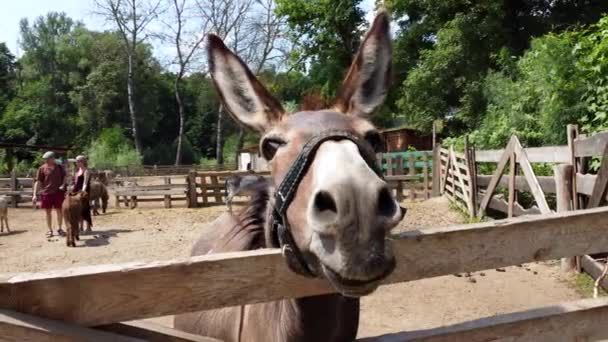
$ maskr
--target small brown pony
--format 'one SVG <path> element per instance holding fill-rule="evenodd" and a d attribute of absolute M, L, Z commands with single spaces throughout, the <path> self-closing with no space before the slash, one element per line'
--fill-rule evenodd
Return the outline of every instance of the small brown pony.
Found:
<path fill-rule="evenodd" d="M 236 213 L 225 213 L 209 225 L 214 228 L 198 240 L 193 249 L 192 255 L 280 247 L 290 269 L 302 275 L 327 279 L 338 293 L 327 295 L 240 306 L 180 315 L 175 318 L 175 328 L 229 342 L 245 341 L 276 342 L 332 342 L 353 341 L 357 334 L 359 314 L 359 297 L 373 292 L 394 269 L 396 264 L 388 234 L 403 218 L 404 212 L 393 198 L 375 161 L 373 149 L 381 144 L 379 132 L 368 119 L 383 103 L 390 83 L 391 65 L 391 49 L 388 14 L 380 13 L 367 34 L 347 74 L 335 104 L 329 109 L 298 112 L 288 115 L 239 58 L 227 48 L 218 36 L 210 35 L 208 49 L 210 70 L 215 85 L 225 107 L 232 117 L 242 124 L 261 133 L 260 151 L 271 167 L 270 187 L 257 192 L 249 205 Z"/>
<path fill-rule="evenodd" d="M 79 234 L 83 220 L 83 202 L 88 201 L 88 197 L 83 192 L 68 192 L 62 205 L 63 216 L 66 223 L 66 245 L 69 247 L 76 247 L 75 241 L 79 241 Z"/>

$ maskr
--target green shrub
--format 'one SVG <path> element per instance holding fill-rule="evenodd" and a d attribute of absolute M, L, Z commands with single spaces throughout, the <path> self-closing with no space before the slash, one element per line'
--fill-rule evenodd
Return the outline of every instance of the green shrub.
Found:
<path fill-rule="evenodd" d="M 111 127 L 103 130 L 97 139 L 94 140 L 86 152 L 89 159 L 89 165 L 95 168 L 114 167 L 138 165 L 142 165 L 142 157 L 131 145 L 124 135 L 119 127 Z"/>

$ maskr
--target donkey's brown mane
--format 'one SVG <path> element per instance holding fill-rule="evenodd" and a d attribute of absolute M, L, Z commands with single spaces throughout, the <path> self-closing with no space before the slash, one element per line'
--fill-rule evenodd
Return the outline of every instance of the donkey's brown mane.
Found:
<path fill-rule="evenodd" d="M 266 216 L 269 200 L 269 189 L 260 189 L 252 193 L 250 202 L 244 207 L 238 210 L 234 216 L 235 221 L 230 230 L 214 242 L 213 250 L 220 248 L 227 248 L 231 250 L 250 250 L 266 248 L 265 234 Z"/>

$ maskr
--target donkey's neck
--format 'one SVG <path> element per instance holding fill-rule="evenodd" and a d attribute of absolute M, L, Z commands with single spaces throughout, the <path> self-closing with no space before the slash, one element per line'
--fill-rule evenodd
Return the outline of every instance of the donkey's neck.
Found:
<path fill-rule="evenodd" d="M 359 299 L 347 298 L 337 294 L 326 295 L 294 299 L 289 299 L 249 306 L 247 320 L 254 336 L 253 340 L 306 342 L 304 341 L 329 341 L 333 342 L 352 341 L 356 338 L 359 319 Z M 250 214 L 243 215 L 242 222 L 254 222 L 262 225 L 264 233 L 264 239 L 258 240 L 259 246 L 251 248 L 277 248 L 273 241 L 270 218 L 274 203 L 268 189 L 253 196 L 251 203 L 241 212 Z M 273 322 L 270 329 L 264 332 L 257 329 L 269 329 L 268 320 L 272 317 Z"/>

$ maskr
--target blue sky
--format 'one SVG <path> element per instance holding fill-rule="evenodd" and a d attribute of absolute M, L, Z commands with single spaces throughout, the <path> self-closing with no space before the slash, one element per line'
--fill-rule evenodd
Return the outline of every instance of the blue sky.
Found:
<path fill-rule="evenodd" d="M 19 23 L 20 19 L 26 17 L 31 21 L 37 17 L 45 14 L 50 11 L 65 12 L 72 18 L 84 22 L 88 28 L 96 30 L 102 30 L 108 28 L 103 21 L 91 13 L 94 8 L 94 4 L 92 0 L 3 0 L 0 12 L 0 42 L 5 42 L 14 54 L 20 55 L 18 46 L 19 30 Z M 367 12 L 373 9 L 374 0 L 362 0 L 362 8 Z M 370 20 L 374 14 L 369 13 L 366 17 Z"/>

